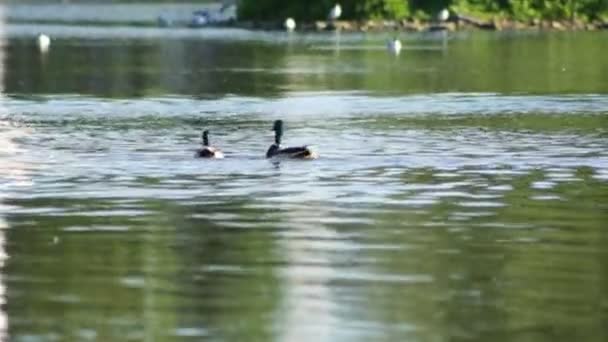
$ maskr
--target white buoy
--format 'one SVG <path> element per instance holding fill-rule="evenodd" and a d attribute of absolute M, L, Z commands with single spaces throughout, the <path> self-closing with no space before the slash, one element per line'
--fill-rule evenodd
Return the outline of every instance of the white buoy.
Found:
<path fill-rule="evenodd" d="M 450 13 L 448 9 L 444 8 L 438 13 L 437 17 L 438 21 L 442 22 L 446 22 L 450 17 Z"/>
<path fill-rule="evenodd" d="M 402 48 L 402 44 L 400 40 L 396 38 L 395 38 L 388 42 L 387 47 L 390 53 L 391 53 L 395 55 L 399 55 L 401 51 Z"/>
<path fill-rule="evenodd" d="M 37 37 L 37 43 L 40 51 L 43 52 L 43 53 L 48 51 L 50 47 L 51 40 L 50 37 L 44 34 L 39 34 Z"/>
<path fill-rule="evenodd" d="M 285 29 L 290 32 L 295 30 L 296 26 L 296 23 L 294 19 L 290 17 L 285 20 L 284 25 Z"/>
<path fill-rule="evenodd" d="M 330 11 L 328 18 L 333 21 L 339 19 L 342 13 L 342 9 L 340 5 L 336 3 L 332 9 Z"/>

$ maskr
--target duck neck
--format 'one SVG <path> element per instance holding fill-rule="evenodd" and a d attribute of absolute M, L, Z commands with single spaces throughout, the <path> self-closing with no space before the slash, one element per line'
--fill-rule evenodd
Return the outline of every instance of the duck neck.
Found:
<path fill-rule="evenodd" d="M 275 143 L 277 146 L 281 144 L 282 134 L 283 133 L 279 130 L 275 131 Z"/>
<path fill-rule="evenodd" d="M 203 145 L 205 146 L 209 146 L 208 132 L 204 132 L 203 135 Z"/>

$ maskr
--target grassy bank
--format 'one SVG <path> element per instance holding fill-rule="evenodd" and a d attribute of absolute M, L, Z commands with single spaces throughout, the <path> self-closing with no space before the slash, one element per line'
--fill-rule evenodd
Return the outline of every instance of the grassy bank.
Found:
<path fill-rule="evenodd" d="M 484 20 L 495 19 L 524 22 L 529 21 L 571 21 L 590 22 L 596 20 L 608 20 L 608 0 L 341 0 L 339 2 L 343 9 L 343 19 L 348 20 L 381 19 L 392 19 L 399 20 L 404 19 L 431 20 L 440 9 L 449 8 L 452 12 L 476 17 Z M 239 20 L 261 20 L 265 21 L 282 20 L 287 17 L 292 17 L 301 21 L 321 20 L 327 17 L 328 10 L 334 5 L 334 0 L 239 0 Z"/>

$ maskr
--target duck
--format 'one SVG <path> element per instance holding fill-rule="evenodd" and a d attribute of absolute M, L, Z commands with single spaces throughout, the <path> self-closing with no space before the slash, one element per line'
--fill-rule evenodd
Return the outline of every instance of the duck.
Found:
<path fill-rule="evenodd" d="M 341 4 L 336 3 L 332 9 L 330 11 L 328 16 L 329 20 L 334 21 L 340 18 L 342 13 L 342 9 L 340 5 Z"/>
<path fill-rule="evenodd" d="M 283 129 L 284 125 L 282 120 L 276 120 L 273 126 L 273 130 L 275 133 L 275 142 L 269 148 L 266 154 L 266 158 L 273 158 L 277 157 L 280 158 L 303 159 L 314 159 L 318 158 L 318 154 L 314 151 L 308 146 L 290 147 L 282 147 L 281 142 L 283 133 Z"/>
<path fill-rule="evenodd" d="M 203 145 L 196 153 L 196 157 L 203 158 L 220 159 L 224 158 L 224 154 L 219 148 L 213 147 L 209 145 L 209 130 L 204 130 L 202 134 L 202 140 Z"/>
<path fill-rule="evenodd" d="M 290 32 L 294 31 L 296 27 L 296 23 L 294 19 L 290 17 L 285 20 L 284 25 L 285 29 L 289 32 Z"/>
<path fill-rule="evenodd" d="M 51 40 L 49 36 L 45 34 L 40 33 L 37 37 L 37 41 L 38 47 L 41 52 L 46 52 L 49 50 L 51 42 Z"/>
<path fill-rule="evenodd" d="M 401 41 L 397 38 L 396 37 L 389 41 L 387 45 L 387 50 L 388 48 L 389 52 L 395 55 L 399 55 L 401 51 L 402 47 L 402 45 Z"/>

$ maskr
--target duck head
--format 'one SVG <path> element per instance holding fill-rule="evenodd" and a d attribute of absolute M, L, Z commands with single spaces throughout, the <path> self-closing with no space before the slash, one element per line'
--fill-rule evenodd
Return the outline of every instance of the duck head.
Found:
<path fill-rule="evenodd" d="M 204 130 L 202 134 L 203 145 L 205 146 L 209 146 L 209 140 L 208 138 L 209 130 Z"/>
<path fill-rule="evenodd" d="M 275 131 L 275 144 L 280 145 L 282 136 L 283 134 L 283 121 L 281 120 L 277 120 L 274 122 L 273 129 L 274 133 Z"/>

